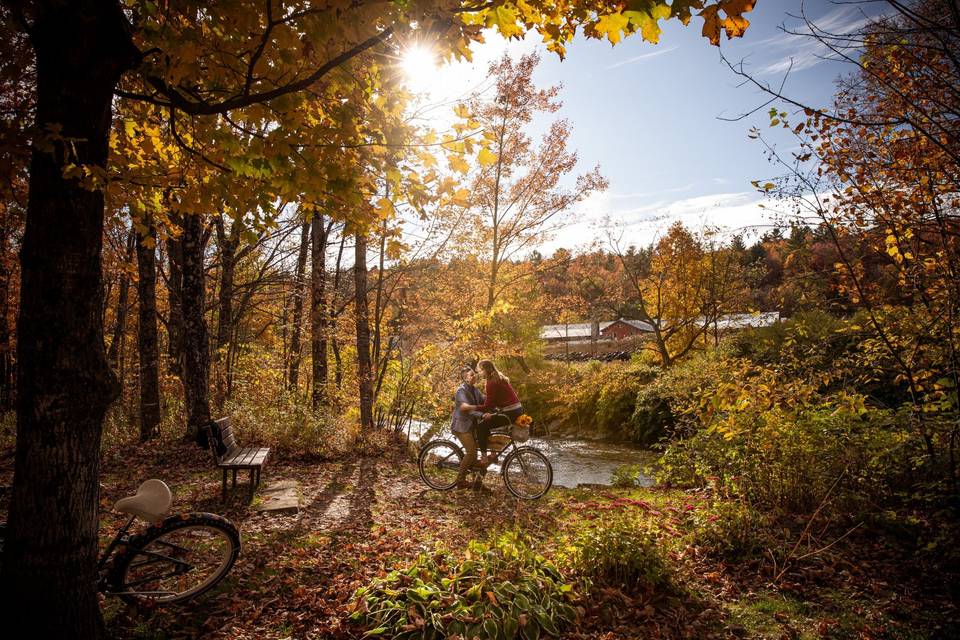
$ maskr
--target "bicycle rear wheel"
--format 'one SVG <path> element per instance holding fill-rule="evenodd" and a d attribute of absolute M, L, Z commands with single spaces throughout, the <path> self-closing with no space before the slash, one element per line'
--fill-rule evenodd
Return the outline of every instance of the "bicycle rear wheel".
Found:
<path fill-rule="evenodd" d="M 531 500 L 536 499 L 544 495 L 552 485 L 553 475 L 552 467 L 548 459 L 537 449 L 530 447 L 518 447 L 508 455 L 503 464 L 502 473 L 505 485 L 509 492 L 518 498 Z"/>
<path fill-rule="evenodd" d="M 444 440 L 434 440 L 425 445 L 421 450 L 418 457 L 418 467 L 421 479 L 430 487 L 437 490 L 445 490 L 453 488 L 456 484 L 460 465 L 464 455 L 463 450 L 452 441 Z"/>
<path fill-rule="evenodd" d="M 130 541 L 124 553 L 117 558 L 109 579 L 109 592 L 132 604 L 169 604 L 185 602 L 213 588 L 231 569 L 240 551 L 239 533 L 233 523 L 218 515 L 206 513 L 189 513 L 168 518 Z"/>

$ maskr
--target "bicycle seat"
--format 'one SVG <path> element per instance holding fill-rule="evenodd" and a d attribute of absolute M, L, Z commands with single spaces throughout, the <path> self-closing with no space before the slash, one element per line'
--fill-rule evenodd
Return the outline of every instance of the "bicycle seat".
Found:
<path fill-rule="evenodd" d="M 149 479 L 140 485 L 135 495 L 118 500 L 114 507 L 116 511 L 139 517 L 148 522 L 157 522 L 163 518 L 169 510 L 172 500 L 171 491 L 163 481 L 156 479 Z"/>

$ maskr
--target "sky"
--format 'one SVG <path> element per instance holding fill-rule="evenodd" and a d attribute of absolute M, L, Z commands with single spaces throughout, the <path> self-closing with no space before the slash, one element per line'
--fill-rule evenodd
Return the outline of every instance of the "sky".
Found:
<path fill-rule="evenodd" d="M 568 148 L 578 151 L 581 173 L 597 165 L 610 184 L 609 189 L 578 204 L 567 218 L 572 222 L 539 249 L 546 254 L 558 247 L 581 248 L 594 239 L 603 242 L 608 235 L 602 228 L 604 218 L 614 221 L 624 244 L 643 246 L 653 241 L 677 219 L 694 228 L 709 226 L 754 237 L 774 225 L 770 202 L 762 209 L 763 197 L 749 183 L 778 174 L 767 160 L 760 143 L 746 137 L 751 126 L 769 129 L 768 107 L 737 122 L 724 121 L 761 106 L 769 98 L 754 87 L 745 86 L 720 58 L 721 53 L 734 63 L 744 62 L 746 71 L 778 87 L 790 67 L 783 92 L 813 106 L 829 106 L 837 75 L 851 71 L 849 66 L 829 58 L 828 51 L 809 38 L 783 33 L 802 27 L 801 12 L 821 28 L 836 33 L 848 33 L 865 23 L 865 11 L 876 13 L 877 2 L 855 5 L 819 0 L 759 0 L 753 12 L 744 15 L 752 22 L 743 39 L 722 40 L 719 50 L 700 35 L 702 20 L 696 16 L 686 28 L 677 21 L 663 21 L 659 45 L 645 42 L 633 35 L 613 47 L 608 42 L 578 38 L 569 46 L 565 61 L 544 50 L 535 34 L 522 41 L 507 42 L 488 32 L 486 43 L 475 48 L 474 62 L 449 64 L 425 73 L 414 70 L 409 74 L 412 88 L 426 92 L 426 102 L 437 104 L 436 114 L 450 111 L 450 102 L 487 85 L 487 65 L 506 51 L 515 57 L 537 49 L 542 59 L 533 79 L 539 86 L 561 85 L 562 110 L 547 118 L 567 118 L 573 126 Z M 771 132 L 781 148 L 788 151 L 792 143 L 782 130 Z M 550 120 L 541 118 L 532 124 L 532 132 L 544 131 Z"/>

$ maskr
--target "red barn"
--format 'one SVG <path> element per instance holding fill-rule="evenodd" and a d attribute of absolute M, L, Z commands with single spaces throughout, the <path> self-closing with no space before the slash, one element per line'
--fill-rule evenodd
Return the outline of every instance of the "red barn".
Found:
<path fill-rule="evenodd" d="M 610 323 L 600 331 L 602 337 L 608 339 L 621 340 L 630 337 L 638 336 L 652 331 L 653 329 L 651 325 L 645 322 L 637 320 L 630 320 L 621 318 Z"/>

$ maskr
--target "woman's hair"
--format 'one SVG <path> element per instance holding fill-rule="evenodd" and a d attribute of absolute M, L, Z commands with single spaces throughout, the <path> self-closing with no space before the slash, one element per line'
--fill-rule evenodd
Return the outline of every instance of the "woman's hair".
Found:
<path fill-rule="evenodd" d="M 478 363 L 478 368 L 483 370 L 485 377 L 492 380 L 505 382 L 505 383 L 510 384 L 510 380 L 498 370 L 492 361 L 488 360 L 480 360 Z"/>

